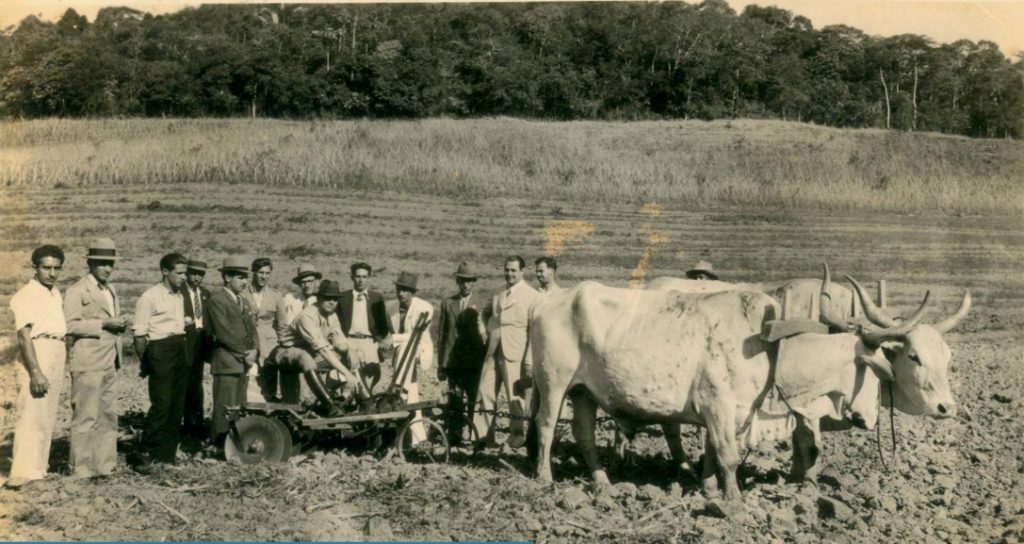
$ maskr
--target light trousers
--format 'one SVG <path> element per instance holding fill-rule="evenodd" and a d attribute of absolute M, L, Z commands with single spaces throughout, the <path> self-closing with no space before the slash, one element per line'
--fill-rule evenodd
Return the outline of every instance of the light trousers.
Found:
<path fill-rule="evenodd" d="M 70 437 L 71 451 L 71 462 L 76 476 L 87 477 L 111 474 L 115 469 L 117 458 L 118 421 L 115 397 L 113 388 L 117 369 L 112 365 L 103 371 L 71 372 L 71 400 L 73 412 Z"/>
<path fill-rule="evenodd" d="M 35 398 L 31 395 L 29 375 L 22 364 L 18 365 L 16 381 L 17 385 L 16 410 L 18 418 L 15 427 L 12 464 L 10 474 L 11 479 L 18 477 L 32 480 L 44 478 L 47 471 L 52 437 L 55 427 L 60 395 L 63 389 L 66 358 L 66 347 L 62 341 L 47 339 L 38 339 L 33 341 L 39 367 L 47 379 L 49 386 L 47 394 L 41 398 Z"/>

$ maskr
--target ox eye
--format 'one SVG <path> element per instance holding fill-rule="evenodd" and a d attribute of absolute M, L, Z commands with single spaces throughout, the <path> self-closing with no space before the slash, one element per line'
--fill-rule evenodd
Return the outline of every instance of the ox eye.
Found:
<path fill-rule="evenodd" d="M 918 365 L 922 364 L 917 353 L 915 352 L 910 352 L 908 355 L 909 359 L 914 362 Z"/>

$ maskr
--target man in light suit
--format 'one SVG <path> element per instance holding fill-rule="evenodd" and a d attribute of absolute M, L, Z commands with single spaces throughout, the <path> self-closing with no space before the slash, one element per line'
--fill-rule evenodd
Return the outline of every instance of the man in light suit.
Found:
<path fill-rule="evenodd" d="M 406 363 L 413 365 L 405 376 L 405 380 L 399 382 L 406 393 L 406 403 L 415 403 L 420 401 L 418 379 L 420 371 L 428 371 L 433 364 L 434 356 L 434 346 L 430 335 L 429 324 L 433 316 L 433 308 L 431 304 L 416 296 L 418 280 L 418 275 L 402 271 L 395 283 L 397 301 L 390 302 L 386 305 L 389 329 L 392 337 L 393 347 L 393 372 L 401 371 L 397 366 L 406 344 L 410 341 L 412 332 L 421 314 L 426 313 L 428 327 L 420 337 L 417 351 L 411 356 L 413 360 Z M 425 429 L 422 424 L 416 424 L 411 427 L 412 444 L 417 443 L 426 439 Z M 414 414 L 414 419 L 422 418 L 422 413 L 417 410 Z"/>
<path fill-rule="evenodd" d="M 268 286 L 269 279 L 273 269 L 273 263 L 269 258 L 261 257 L 254 260 L 251 265 L 251 277 L 248 288 L 243 291 L 242 295 L 248 302 L 253 311 L 259 347 L 260 358 L 258 371 L 266 364 L 266 359 L 277 345 L 277 334 L 275 325 L 278 306 L 282 298 L 280 293 L 275 289 Z M 265 402 L 262 392 L 262 384 L 257 385 L 256 380 L 251 380 L 247 387 L 247 399 L 251 402 Z"/>
<path fill-rule="evenodd" d="M 223 448 L 224 439 L 229 429 L 224 407 L 246 403 L 247 371 L 258 361 L 258 344 L 252 310 L 248 302 L 242 295 L 248 282 L 248 268 L 243 260 L 237 257 L 227 257 L 220 269 L 225 286 L 212 292 L 207 308 L 212 346 L 210 361 L 213 378 L 213 408 L 211 428 L 211 439 L 216 448 Z"/>
<path fill-rule="evenodd" d="M 461 262 L 454 276 L 460 291 L 442 302 L 439 320 L 439 340 L 438 381 L 448 381 L 448 412 L 452 420 L 446 422 L 450 441 L 454 445 L 461 443 L 463 426 L 473 418 L 473 406 L 475 402 L 483 361 L 487 350 L 486 331 L 480 311 L 489 301 L 484 302 L 474 291 L 478 276 L 467 263 Z"/>
<path fill-rule="evenodd" d="M 494 412 L 499 391 L 504 390 L 509 401 L 509 411 L 511 416 L 509 446 L 520 447 L 525 443 L 525 422 L 526 410 L 530 405 L 529 399 L 515 394 L 511 386 L 519 380 L 522 367 L 532 365 L 532 358 L 527 346 L 527 327 L 530 310 L 539 295 L 535 289 L 523 281 L 525 262 L 522 257 L 512 256 L 505 259 L 504 269 L 506 289 L 494 297 L 484 314 L 489 332 L 488 345 L 480 380 L 477 398 L 477 412 L 474 417 L 474 424 L 477 436 L 481 437 L 476 447 L 495 446 L 494 415 L 486 412 Z"/>
<path fill-rule="evenodd" d="M 123 360 L 120 334 L 126 330 L 127 319 L 121 314 L 119 297 L 108 280 L 118 259 L 114 242 L 107 238 L 100 238 L 91 243 L 86 257 L 89 273 L 69 288 L 64 298 L 64 313 L 67 323 L 67 332 L 71 339 L 69 362 L 71 377 L 71 400 L 73 412 L 70 431 L 71 459 L 75 475 L 83 477 L 103 477 L 113 473 L 117 459 L 117 413 L 113 389 L 116 372 Z"/>

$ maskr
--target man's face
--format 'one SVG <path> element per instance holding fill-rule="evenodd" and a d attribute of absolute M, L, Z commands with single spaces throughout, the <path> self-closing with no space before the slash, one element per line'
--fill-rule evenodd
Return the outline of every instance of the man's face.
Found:
<path fill-rule="evenodd" d="M 459 293 L 461 297 L 466 297 L 471 295 L 476 283 L 476 279 L 457 278 L 457 283 L 459 287 Z"/>
<path fill-rule="evenodd" d="M 49 289 L 53 288 L 62 270 L 62 261 L 54 257 L 43 257 L 38 265 L 34 266 L 35 276 L 38 282 Z"/>
<path fill-rule="evenodd" d="M 322 298 L 317 303 L 321 311 L 325 315 L 329 315 L 337 310 L 338 302 L 338 298 Z"/>
<path fill-rule="evenodd" d="M 400 305 L 404 308 L 408 307 L 414 294 L 412 290 L 402 286 L 396 286 L 396 292 Z"/>
<path fill-rule="evenodd" d="M 299 286 L 303 296 L 307 298 L 316 295 L 319 288 L 319 280 L 313 276 L 308 276 L 303 278 L 299 282 Z"/>
<path fill-rule="evenodd" d="M 504 266 L 504 274 L 508 287 L 511 287 L 517 283 L 522 279 L 523 272 L 517 260 L 511 260 L 513 261 L 506 262 Z"/>
<path fill-rule="evenodd" d="M 225 276 L 225 284 L 227 288 L 237 295 L 242 293 L 248 284 L 248 279 L 246 274 L 242 273 L 234 273 Z"/>
<path fill-rule="evenodd" d="M 554 281 L 555 269 L 549 268 L 548 263 L 542 262 L 537 265 L 535 270 L 538 283 L 542 286 L 546 286 Z"/>
<path fill-rule="evenodd" d="M 352 273 L 353 286 L 356 291 L 365 291 L 367 287 L 370 274 L 367 270 L 361 268 Z"/>
<path fill-rule="evenodd" d="M 100 284 L 104 284 L 108 281 L 114 267 L 114 261 L 90 261 L 89 268 L 90 266 L 90 272 Z"/>
<path fill-rule="evenodd" d="M 252 273 L 252 282 L 254 289 L 259 290 L 265 287 L 269 280 L 272 270 L 271 266 L 265 266 Z"/>
<path fill-rule="evenodd" d="M 701 272 L 697 272 L 694 276 L 694 279 L 702 281 L 709 280 L 707 281 L 711 280 L 711 277 L 705 273 Z"/>
<path fill-rule="evenodd" d="M 184 284 L 187 273 L 187 266 L 184 264 L 176 264 L 173 269 L 167 270 L 162 270 L 168 284 L 172 290 L 177 291 Z"/>
<path fill-rule="evenodd" d="M 186 271 L 186 282 L 190 288 L 195 289 L 199 287 L 202 283 L 205 277 L 205 272 L 198 270 L 191 269 Z"/>

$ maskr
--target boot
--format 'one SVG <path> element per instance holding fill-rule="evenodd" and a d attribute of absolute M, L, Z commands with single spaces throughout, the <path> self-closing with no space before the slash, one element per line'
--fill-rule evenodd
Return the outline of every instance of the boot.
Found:
<path fill-rule="evenodd" d="M 278 395 L 278 371 L 277 367 L 265 364 L 260 367 L 257 381 L 261 387 L 261 393 L 267 401 L 272 403 L 282 401 Z"/>
<path fill-rule="evenodd" d="M 331 398 L 319 376 L 315 370 L 304 371 L 305 380 L 311 391 L 318 400 L 321 408 L 321 415 L 328 417 L 338 417 L 343 415 L 343 411 L 334 404 Z"/>

